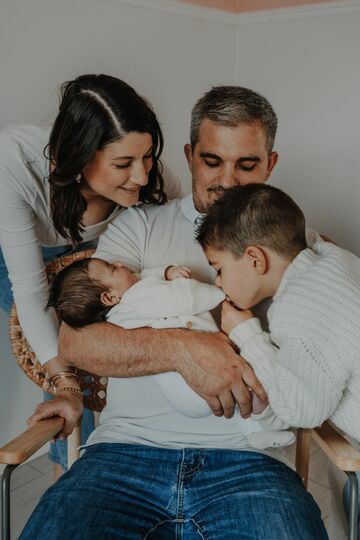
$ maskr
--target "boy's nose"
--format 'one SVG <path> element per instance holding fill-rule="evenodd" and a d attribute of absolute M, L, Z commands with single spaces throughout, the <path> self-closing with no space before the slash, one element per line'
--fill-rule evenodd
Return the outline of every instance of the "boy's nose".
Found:
<path fill-rule="evenodd" d="M 215 280 L 215 284 L 217 287 L 221 288 L 221 279 L 220 275 L 217 275 L 216 279 Z"/>

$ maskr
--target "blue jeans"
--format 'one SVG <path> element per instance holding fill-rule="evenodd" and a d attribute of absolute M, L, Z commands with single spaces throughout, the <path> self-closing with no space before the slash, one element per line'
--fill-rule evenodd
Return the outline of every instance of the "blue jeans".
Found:
<path fill-rule="evenodd" d="M 9 314 L 13 303 L 13 296 L 7 268 L 0 248 L 0 307 Z M 95 248 L 98 241 L 89 241 L 78 245 L 75 250 L 72 246 L 48 247 L 41 248 L 45 264 L 55 259 L 64 255 L 68 255 L 76 251 Z M 67 468 L 67 440 L 63 441 L 57 441 L 50 446 L 49 458 L 52 462 L 60 464 L 65 471 Z M 92 411 L 84 408 L 81 426 L 81 445 L 85 443 L 90 434 L 94 429 L 94 415 Z M 44 392 L 44 400 L 52 399 L 53 396 Z"/>
<path fill-rule="evenodd" d="M 205 540 L 320 540 L 328 538 L 318 508 L 311 495 L 304 488 L 298 475 L 281 462 L 259 453 L 245 451 L 184 449 L 176 450 L 136 445 L 101 443 L 88 447 L 83 455 L 60 480 L 44 494 L 20 536 L 20 540 L 76 539 L 167 540 L 174 539 Z"/>

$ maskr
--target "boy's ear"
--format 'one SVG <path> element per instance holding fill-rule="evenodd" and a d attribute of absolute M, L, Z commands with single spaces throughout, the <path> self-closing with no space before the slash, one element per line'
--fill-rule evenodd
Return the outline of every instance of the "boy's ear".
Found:
<path fill-rule="evenodd" d="M 266 273 L 268 269 L 268 262 L 266 254 L 260 247 L 256 246 L 248 246 L 246 249 L 244 254 L 247 258 L 252 268 L 260 275 L 262 275 Z"/>
<path fill-rule="evenodd" d="M 116 305 L 119 301 L 119 299 L 117 295 L 110 291 L 103 291 L 100 295 L 100 299 L 103 304 L 109 307 Z"/>

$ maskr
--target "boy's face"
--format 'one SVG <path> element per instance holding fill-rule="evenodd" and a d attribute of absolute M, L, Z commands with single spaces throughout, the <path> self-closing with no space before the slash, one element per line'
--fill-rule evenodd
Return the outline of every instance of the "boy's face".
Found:
<path fill-rule="evenodd" d="M 104 260 L 93 258 L 89 265 L 89 276 L 90 278 L 98 281 L 108 288 L 111 294 L 115 296 L 116 303 L 120 300 L 123 294 L 133 285 L 137 282 L 137 279 L 133 273 L 119 262 L 110 263 Z"/>
<path fill-rule="evenodd" d="M 208 247 L 203 250 L 209 262 L 217 272 L 217 276 L 215 281 L 215 285 L 222 288 L 227 297 L 241 310 L 249 309 L 264 299 L 261 289 L 262 281 L 262 276 L 258 273 L 254 264 L 254 259 L 246 253 L 237 259 L 228 251 L 223 251 Z"/>

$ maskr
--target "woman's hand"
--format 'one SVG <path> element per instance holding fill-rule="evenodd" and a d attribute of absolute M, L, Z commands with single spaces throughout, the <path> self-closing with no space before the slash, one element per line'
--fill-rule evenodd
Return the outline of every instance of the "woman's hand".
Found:
<path fill-rule="evenodd" d="M 240 310 L 234 307 L 226 300 L 222 303 L 221 322 L 221 328 L 228 336 L 232 330 L 241 323 L 253 318 L 253 313 L 249 310 Z"/>
<path fill-rule="evenodd" d="M 59 416 L 65 419 L 63 430 L 56 436 L 63 441 L 67 436 L 71 434 L 82 414 L 83 408 L 82 396 L 65 392 L 57 395 L 54 399 L 41 403 L 36 407 L 35 412 L 27 421 L 29 427 L 33 426 L 37 421 L 55 416 Z"/>

